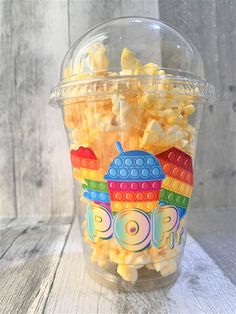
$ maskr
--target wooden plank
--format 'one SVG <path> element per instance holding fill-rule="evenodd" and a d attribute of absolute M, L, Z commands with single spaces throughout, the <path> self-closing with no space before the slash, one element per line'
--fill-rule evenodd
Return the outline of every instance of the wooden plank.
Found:
<path fill-rule="evenodd" d="M 0 218 L 0 230 L 4 229 L 16 218 Z"/>
<path fill-rule="evenodd" d="M 111 1 L 101 0 L 69 0 L 69 20 L 70 40 L 71 44 L 92 27 L 107 20 L 118 17 L 123 16 L 135 15 L 140 16 L 150 16 L 158 18 L 159 17 L 158 0 L 115 0 Z"/>
<path fill-rule="evenodd" d="M 85 273 L 80 240 L 78 236 L 79 225 L 77 220 L 75 220 L 60 263 L 45 309 L 45 313 L 118 313 L 158 313 L 168 313 L 183 314 L 192 313 L 196 314 L 205 313 L 233 313 L 235 309 L 236 295 L 236 289 L 220 269 L 195 241 L 190 236 L 188 239 L 180 277 L 174 286 L 151 292 L 146 292 L 138 293 L 132 292 L 128 294 L 109 290 L 100 286 L 96 283 Z"/>
<path fill-rule="evenodd" d="M 1 243 L 0 248 L 0 259 L 1 259 L 14 242 L 14 241 L 24 233 L 26 232 L 28 227 L 25 225 L 21 225 L 15 228 L 13 227 L 8 227 L 4 229 L 0 230 L 0 239 Z"/>
<path fill-rule="evenodd" d="M 15 82 L 14 60 L 12 35 L 12 27 L 13 21 L 11 13 L 11 3 L 8 1 L 0 1 L 0 33 L 1 37 L 0 52 L 0 113 L 0 181 L 0 216 L 7 217 L 16 217 L 16 206 L 15 175 L 15 163 L 14 144 L 15 146 L 14 136 L 17 112 L 15 101 L 16 97 Z"/>
<path fill-rule="evenodd" d="M 199 50 L 204 62 L 206 78 L 216 86 L 218 98 L 215 104 L 206 106 L 203 112 L 203 118 L 200 130 L 197 154 L 196 173 L 195 188 L 192 203 L 192 208 L 227 208 L 234 207 L 236 202 L 236 195 L 235 191 L 236 181 L 236 168 L 235 164 L 236 156 L 236 117 L 235 113 L 236 109 L 235 101 L 236 91 L 236 62 L 235 58 L 236 48 L 236 22 L 235 18 L 236 10 L 236 2 L 228 0 L 216 0 L 208 1 L 200 0 L 196 1 L 182 0 L 168 0 L 159 2 L 160 18 L 176 27 L 194 43 Z"/>
<path fill-rule="evenodd" d="M 7 251 L 0 261 L 0 313 L 41 313 L 53 280 L 70 228 L 70 224 L 55 225 L 44 223 L 36 225 L 33 225 L 18 237 Z"/>
<path fill-rule="evenodd" d="M 226 209 L 196 209 L 190 210 L 189 229 L 191 234 L 204 249 L 207 253 L 219 266 L 223 271 L 226 276 L 230 279 L 232 283 L 236 285 L 236 272 L 235 274 L 236 265 L 236 208 L 228 208 Z"/>
<path fill-rule="evenodd" d="M 59 79 L 60 65 L 68 46 L 67 0 L 60 1 L 27 1 L 23 3 L 16 1 L 12 2 L 11 6 L 12 22 L 11 39 L 14 43 L 13 57 L 15 64 L 15 82 L 17 111 L 15 124 L 16 130 L 14 146 L 16 177 L 16 191 L 18 216 L 45 216 L 65 214 L 70 216 L 73 211 L 74 206 L 73 187 L 67 142 L 60 111 L 49 107 L 48 102 L 50 89 L 55 86 Z M 12 93 L 8 88 L 7 93 Z"/>

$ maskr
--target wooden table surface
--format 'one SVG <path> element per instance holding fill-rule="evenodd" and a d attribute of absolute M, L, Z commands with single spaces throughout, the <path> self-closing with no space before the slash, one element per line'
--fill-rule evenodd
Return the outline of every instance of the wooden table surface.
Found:
<path fill-rule="evenodd" d="M 0 313 L 110 313 L 173 313 L 177 314 L 214 313 L 236 313 L 235 260 L 235 228 L 230 230 L 229 226 L 235 226 L 235 211 L 231 212 L 232 217 L 219 211 L 219 215 L 227 217 L 230 222 L 222 221 L 222 226 L 217 228 L 217 233 L 213 227 L 207 229 L 207 222 L 208 216 L 212 219 L 210 210 L 204 217 L 204 222 L 199 223 L 199 217 L 202 217 L 201 211 L 194 210 L 191 219 L 190 230 L 195 239 L 189 235 L 185 251 L 182 267 L 182 272 L 178 280 L 173 286 L 151 292 L 123 293 L 109 290 L 95 283 L 85 272 L 79 230 L 78 218 L 53 218 L 41 220 L 31 219 L 1 220 L 0 273 Z M 200 229 L 199 225 L 204 228 L 205 233 Z M 231 236 L 226 237 L 227 231 Z"/>

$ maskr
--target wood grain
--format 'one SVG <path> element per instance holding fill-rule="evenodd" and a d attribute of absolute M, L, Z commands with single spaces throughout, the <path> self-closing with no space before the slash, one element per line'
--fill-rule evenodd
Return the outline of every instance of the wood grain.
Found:
<path fill-rule="evenodd" d="M 0 260 L 0 313 L 41 313 L 49 292 L 60 258 L 67 235 L 70 228 L 68 224 L 53 225 L 45 223 L 30 226 L 25 232 L 21 232 Z"/>
<path fill-rule="evenodd" d="M 191 234 L 203 248 L 207 253 L 218 265 L 228 277 L 235 286 L 236 284 L 236 243 L 236 208 L 226 209 L 195 209 L 190 211 L 189 228 Z"/>
<path fill-rule="evenodd" d="M 0 133 L 0 208 L 0 216 L 9 217 L 15 217 L 17 209 L 15 183 L 15 156 L 14 152 L 15 142 L 14 138 L 17 112 L 16 101 L 15 76 L 15 71 L 14 47 L 12 39 L 13 18 L 11 12 L 11 3 L 8 1 L 0 1 L 0 32 L 1 36 L 0 53 Z"/>
<path fill-rule="evenodd" d="M 236 296 L 236 289 L 217 266 L 191 237 L 189 237 L 183 262 L 182 273 L 176 284 L 174 286 L 151 292 L 146 292 L 138 293 L 132 292 L 128 294 L 109 290 L 99 285 L 91 280 L 84 270 L 84 263 L 81 252 L 81 246 L 78 234 L 78 221 L 75 220 L 62 257 L 45 309 L 45 313 L 143 313 L 166 313 L 185 314 L 189 313 L 193 314 L 208 313 L 233 313 L 235 308 Z"/>
<path fill-rule="evenodd" d="M 236 61 L 235 57 L 236 53 L 236 2 L 228 0 L 216 0 L 208 1 L 200 0 L 196 1 L 192 0 L 168 0 L 159 2 L 160 18 L 176 27 L 194 43 L 199 50 L 202 56 L 205 67 L 205 77 L 216 86 L 218 99 L 214 105 L 209 105 L 204 109 L 203 118 L 198 141 L 195 188 L 191 204 L 193 208 L 226 208 L 235 207 L 236 201 L 236 192 L 235 188 L 236 184 L 236 118 Z"/>
<path fill-rule="evenodd" d="M 4 114 L 1 118 L 1 151 L 0 167 L 2 175 L 0 177 L 1 198 L 0 213 L 5 216 L 30 216 L 71 215 L 74 208 L 73 185 L 68 150 L 68 146 L 60 111 L 49 107 L 48 102 L 50 89 L 58 83 L 60 66 L 63 57 L 68 48 L 67 1 L 25 1 L 25 3 L 1 1 L 1 12 L 4 16 L 3 22 L 5 35 L 4 49 L 1 60 L 1 80 L 4 84 L 1 88 L 1 106 L 4 106 Z M 10 71 L 9 80 L 4 77 Z"/>

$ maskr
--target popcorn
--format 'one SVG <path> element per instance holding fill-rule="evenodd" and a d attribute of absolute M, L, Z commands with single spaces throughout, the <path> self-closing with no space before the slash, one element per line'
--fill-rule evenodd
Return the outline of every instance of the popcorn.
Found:
<path fill-rule="evenodd" d="M 188 116 L 194 113 L 195 111 L 195 107 L 192 105 L 186 105 L 188 106 L 184 106 L 182 111 L 182 115 L 184 116 Z"/>
<path fill-rule="evenodd" d="M 101 44 L 94 44 L 93 46 L 88 49 L 89 61 L 89 66 L 91 71 L 95 71 L 100 75 L 104 75 L 107 73 L 107 69 L 109 64 L 109 60 L 106 53 L 106 48 Z"/>
<path fill-rule="evenodd" d="M 109 257 L 111 261 L 117 263 L 118 265 L 119 261 L 119 253 L 118 249 L 113 249 L 115 248 L 109 250 Z"/>
<path fill-rule="evenodd" d="M 141 121 L 142 113 L 142 108 L 141 108 L 136 105 L 129 104 L 126 100 L 124 96 L 116 95 L 117 94 L 113 95 L 112 96 L 112 111 L 114 114 L 116 118 L 114 124 L 116 120 L 116 122 L 119 129 L 120 130 L 124 129 L 125 131 L 129 130 L 133 125 L 133 127 L 139 125 Z"/>
<path fill-rule="evenodd" d="M 138 277 L 138 272 L 136 268 L 123 264 L 119 264 L 117 268 L 117 272 L 124 280 L 128 281 L 133 282 L 137 281 Z"/>
<path fill-rule="evenodd" d="M 144 108 L 144 109 L 149 111 L 150 113 L 154 113 L 154 115 L 157 110 L 163 109 L 164 103 L 160 101 L 160 97 L 158 95 L 154 94 L 146 94 L 140 99 L 140 103 Z"/>
<path fill-rule="evenodd" d="M 159 68 L 157 64 L 151 63 L 147 63 L 149 64 L 145 64 L 144 67 L 144 73 L 147 75 L 157 75 L 159 74 L 160 76 L 160 71 L 157 69 Z"/>
<path fill-rule="evenodd" d="M 155 270 L 158 272 L 162 271 L 161 270 L 161 263 L 154 263 L 153 265 Z"/>
<path fill-rule="evenodd" d="M 121 64 L 122 70 L 134 70 L 138 68 L 141 68 L 142 66 L 141 62 L 136 58 L 132 51 L 127 48 L 124 48 L 122 52 L 121 59 Z"/>
<path fill-rule="evenodd" d="M 157 268 L 155 267 L 156 270 L 160 272 L 163 277 L 166 276 L 167 276 L 177 271 L 177 265 L 176 261 L 172 260 L 167 260 L 169 261 L 164 261 L 159 264 L 157 264 L 158 266 Z"/>
<path fill-rule="evenodd" d="M 144 132 L 143 137 L 140 143 L 140 148 L 142 148 L 148 145 L 157 145 L 160 140 L 164 135 L 163 129 L 162 128 L 159 122 L 155 120 L 150 120 L 150 121 L 147 125 Z"/>

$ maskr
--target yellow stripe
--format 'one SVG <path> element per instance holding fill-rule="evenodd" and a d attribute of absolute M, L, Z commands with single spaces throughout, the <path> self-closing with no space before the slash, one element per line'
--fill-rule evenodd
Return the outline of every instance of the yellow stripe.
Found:
<path fill-rule="evenodd" d="M 163 180 L 162 184 L 162 188 L 164 188 L 167 190 L 169 190 L 185 196 L 187 197 L 191 197 L 192 191 L 192 186 L 189 185 L 184 182 L 168 176 L 165 180 Z"/>
<path fill-rule="evenodd" d="M 113 212 L 122 211 L 120 210 L 135 208 L 141 209 L 147 212 L 151 212 L 152 211 L 156 208 L 158 207 L 158 202 L 154 201 L 156 202 L 111 202 L 111 207 Z"/>
<path fill-rule="evenodd" d="M 82 168 L 78 169 L 74 168 L 73 171 L 73 175 L 75 179 L 80 180 L 88 179 L 95 180 L 103 182 L 105 181 L 104 179 L 104 175 L 98 170 L 88 169 Z"/>

